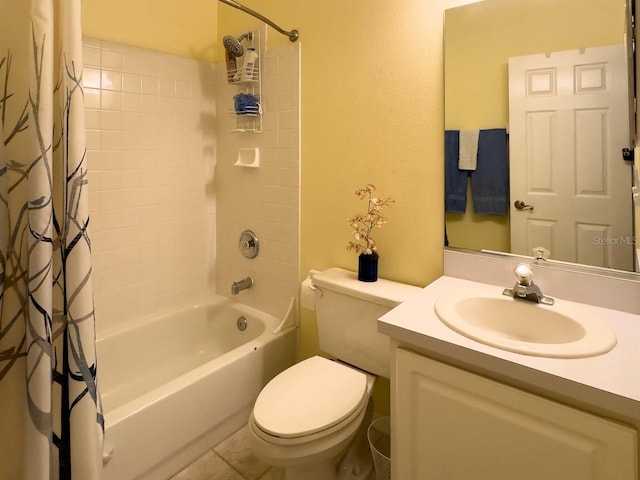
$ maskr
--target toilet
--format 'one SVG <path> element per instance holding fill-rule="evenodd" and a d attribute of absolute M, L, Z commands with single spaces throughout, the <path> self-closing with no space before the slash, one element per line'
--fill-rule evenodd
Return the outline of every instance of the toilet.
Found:
<path fill-rule="evenodd" d="M 420 288 L 382 279 L 371 283 L 358 281 L 356 273 L 338 268 L 332 268 L 321 272 L 314 272 L 311 278 L 318 324 L 319 344 L 322 351 L 335 357 L 335 361 L 319 356 L 308 358 L 283 371 L 269 382 L 259 394 L 249 420 L 250 445 L 255 455 L 264 462 L 285 469 L 285 480 L 351 480 L 371 478 L 370 458 L 366 441 L 366 428 L 370 422 L 373 410 L 370 395 L 377 376 L 390 377 L 390 350 L 389 338 L 377 332 L 377 319 L 400 303 L 421 290 Z M 362 444 L 365 448 L 369 469 L 360 467 L 363 451 Z"/>

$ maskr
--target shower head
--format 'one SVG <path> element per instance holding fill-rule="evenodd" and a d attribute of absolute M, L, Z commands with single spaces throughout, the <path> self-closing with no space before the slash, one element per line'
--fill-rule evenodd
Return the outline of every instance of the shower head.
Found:
<path fill-rule="evenodd" d="M 231 56 L 235 57 L 239 57 L 243 55 L 244 51 L 243 47 L 239 41 L 233 36 L 228 35 L 223 37 L 223 43 L 224 47 Z"/>
<path fill-rule="evenodd" d="M 252 36 L 252 32 L 247 32 L 236 39 L 236 38 L 230 35 L 224 36 L 222 41 L 224 47 L 229 54 L 234 57 L 239 57 L 243 55 L 244 49 L 241 43 L 246 37 L 251 40 Z"/>

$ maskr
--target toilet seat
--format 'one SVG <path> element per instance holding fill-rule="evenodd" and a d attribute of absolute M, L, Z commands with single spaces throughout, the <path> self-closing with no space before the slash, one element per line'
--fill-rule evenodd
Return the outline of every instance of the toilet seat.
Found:
<path fill-rule="evenodd" d="M 360 412 L 368 399 L 367 376 L 362 372 L 319 356 L 315 356 L 298 363 L 279 374 L 267 384 L 258 397 L 253 410 L 253 421 L 258 428 L 270 436 L 288 439 L 309 436 L 328 430 Z"/>

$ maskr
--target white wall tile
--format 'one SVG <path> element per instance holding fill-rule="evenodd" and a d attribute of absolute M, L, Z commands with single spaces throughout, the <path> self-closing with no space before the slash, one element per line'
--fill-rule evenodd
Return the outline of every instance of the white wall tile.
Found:
<path fill-rule="evenodd" d="M 82 49 L 82 56 L 84 63 L 85 67 L 93 67 L 100 68 L 101 61 L 100 60 L 100 49 L 88 45 L 84 45 Z"/>
<path fill-rule="evenodd" d="M 86 109 L 85 114 L 85 128 L 89 130 L 100 130 L 100 124 L 101 112 L 98 110 Z"/>
<path fill-rule="evenodd" d="M 124 92 L 137 93 L 141 93 L 142 89 L 142 82 L 140 74 L 126 73 L 122 73 L 122 91 Z"/>
<path fill-rule="evenodd" d="M 114 45 L 115 50 L 108 50 L 103 48 L 102 53 L 101 68 L 108 70 L 122 71 L 123 59 L 123 51 L 116 45 Z"/>
<path fill-rule="evenodd" d="M 83 70 L 83 88 L 101 89 L 101 72 L 99 68 L 89 68 L 85 67 Z"/>
<path fill-rule="evenodd" d="M 160 78 L 158 82 L 158 91 L 161 96 L 166 96 L 171 97 L 175 96 L 175 90 L 176 80 L 172 78 Z"/>
<path fill-rule="evenodd" d="M 88 150 L 101 150 L 101 134 L 100 130 L 96 129 L 91 130 L 87 129 L 85 133 L 86 135 L 86 146 Z"/>
<path fill-rule="evenodd" d="M 175 84 L 175 96 L 181 98 L 187 99 L 191 97 L 191 84 L 189 81 L 181 80 L 177 80 Z"/>
<path fill-rule="evenodd" d="M 297 296 L 299 273 L 299 182 L 300 156 L 298 147 L 300 130 L 299 113 L 292 100 L 294 85 L 299 79 L 298 65 L 299 45 L 269 50 L 261 59 L 262 77 L 262 97 L 264 108 L 262 133 L 233 134 L 228 132 L 235 127 L 235 118 L 225 113 L 232 108 L 232 98 L 237 92 L 237 86 L 227 84 L 224 69 L 220 68 L 217 86 L 218 107 L 223 114 L 218 123 L 218 148 L 216 184 L 216 243 L 217 251 L 216 280 L 219 293 L 228 296 L 232 282 L 251 274 L 255 282 L 253 287 L 233 298 L 277 316 L 285 315 L 291 296 Z M 261 241 L 259 256 L 251 261 L 241 256 L 237 245 L 240 234 L 243 229 L 253 229 Z M 256 147 L 260 148 L 260 167 L 254 170 L 234 167 L 238 149 Z M 290 91 L 286 99 L 281 99 L 278 83 L 285 83 Z M 281 64 L 286 64 L 288 80 L 284 82 Z M 286 129 L 284 137 L 279 126 L 280 121 Z"/>
<path fill-rule="evenodd" d="M 85 105 L 87 112 L 87 142 L 89 149 L 91 219 L 96 315 L 98 332 L 158 311 L 174 302 L 188 302 L 206 292 L 215 282 L 207 282 L 216 256 L 211 254 L 211 245 L 215 245 L 215 227 L 203 224 L 216 219 L 211 211 L 212 199 L 207 197 L 206 182 L 211 182 L 214 169 L 205 170 L 204 161 L 215 162 L 215 155 L 205 155 L 206 145 L 215 144 L 215 130 L 201 128 L 201 117 L 215 115 L 215 98 L 193 97 L 191 84 L 213 81 L 200 73 L 212 71 L 211 65 L 200 66 L 202 62 L 88 38 L 84 38 L 84 46 L 88 62 L 85 67 Z M 183 123 L 189 124 L 189 134 L 176 135 L 178 109 Z M 190 70 L 199 74 L 188 77 L 178 65 L 191 65 Z M 195 173 L 209 171 L 209 177 Z M 197 91 L 212 91 L 208 86 Z M 177 91 L 182 99 L 175 99 Z"/>
<path fill-rule="evenodd" d="M 85 109 L 101 109 L 101 93 L 99 88 L 94 89 L 92 88 L 84 88 L 84 93 Z"/>
<path fill-rule="evenodd" d="M 152 95 L 157 96 L 159 93 L 159 80 L 157 77 L 147 76 L 141 76 L 142 86 L 142 93 L 148 95 Z"/>
<path fill-rule="evenodd" d="M 122 91 L 122 73 L 118 71 L 114 71 L 102 70 L 101 79 L 101 87 L 103 90 L 107 90 Z"/>
<path fill-rule="evenodd" d="M 102 88 L 101 93 L 101 109 L 103 110 L 122 111 L 122 93 L 119 91 L 110 91 Z"/>
<path fill-rule="evenodd" d="M 236 88 L 225 83 L 224 67 L 85 37 L 85 105 L 87 113 L 90 177 L 95 301 L 98 332 L 197 298 L 208 291 L 230 296 L 230 283 L 250 274 L 256 279 L 255 287 L 234 298 L 281 317 L 285 312 L 291 296 L 297 296 L 299 260 L 299 114 L 298 110 L 299 46 L 273 49 L 262 60 L 265 107 L 264 133 L 235 135 L 228 132 L 236 125 L 233 115 L 226 115 Z M 253 228 L 262 239 L 261 254 L 255 261 L 242 258 L 237 247 L 238 236 L 244 228 Z M 260 147 L 263 160 L 259 169 L 250 171 L 233 167 L 239 147 Z"/>
<path fill-rule="evenodd" d="M 130 50 L 129 52 L 123 53 L 122 62 L 122 71 L 125 73 L 135 74 L 140 75 L 142 70 L 141 52 L 139 52 L 136 50 Z"/>

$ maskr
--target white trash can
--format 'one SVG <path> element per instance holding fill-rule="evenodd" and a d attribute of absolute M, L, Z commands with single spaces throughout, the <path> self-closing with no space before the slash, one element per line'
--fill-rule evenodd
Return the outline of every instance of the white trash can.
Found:
<path fill-rule="evenodd" d="M 391 468 L 390 461 L 391 438 L 390 431 L 390 417 L 386 416 L 375 419 L 368 428 L 367 434 L 370 448 L 373 458 L 376 475 L 376 480 L 389 480 Z"/>

